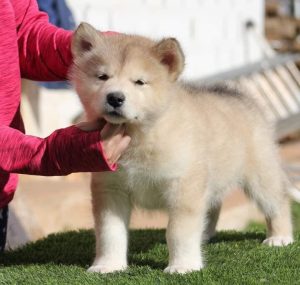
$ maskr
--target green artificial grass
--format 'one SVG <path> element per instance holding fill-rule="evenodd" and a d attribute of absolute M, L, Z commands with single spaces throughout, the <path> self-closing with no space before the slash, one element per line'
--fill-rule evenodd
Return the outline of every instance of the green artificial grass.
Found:
<path fill-rule="evenodd" d="M 153 284 L 243 284 L 300 284 L 300 207 L 296 205 L 293 209 L 297 231 L 295 243 L 286 247 L 278 248 L 271 248 L 261 244 L 266 235 L 259 225 L 254 225 L 245 232 L 220 232 L 210 243 L 205 245 L 203 251 L 207 265 L 202 271 L 181 275 L 177 274 L 169 275 L 161 272 L 167 265 L 168 256 L 164 230 L 136 230 L 130 232 L 129 269 L 124 272 L 104 275 L 85 272 L 93 260 L 94 252 L 94 237 L 92 231 L 69 232 L 51 235 L 44 239 L 27 245 L 17 250 L 8 252 L 0 256 L 0 284 L 24 284 L 28 285 L 35 284 L 73 284 Z"/>

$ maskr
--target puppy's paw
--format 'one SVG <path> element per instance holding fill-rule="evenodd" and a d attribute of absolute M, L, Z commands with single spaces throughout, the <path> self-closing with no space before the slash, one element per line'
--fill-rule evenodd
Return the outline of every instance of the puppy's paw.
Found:
<path fill-rule="evenodd" d="M 204 267 L 202 266 L 193 266 L 175 265 L 171 265 L 164 269 L 164 272 L 167 273 L 172 274 L 176 273 L 181 274 L 185 274 L 194 271 L 198 271 L 202 269 Z"/>
<path fill-rule="evenodd" d="M 289 236 L 273 236 L 275 237 L 270 237 L 264 240 L 263 243 L 269 246 L 285 246 L 294 242 L 293 237 Z"/>
<path fill-rule="evenodd" d="M 87 271 L 89 272 L 100 273 L 102 274 L 115 272 L 119 271 L 123 271 L 126 270 L 127 266 L 128 265 L 116 265 L 104 264 L 101 264 L 97 265 L 93 265 L 90 267 L 89 267 Z"/>

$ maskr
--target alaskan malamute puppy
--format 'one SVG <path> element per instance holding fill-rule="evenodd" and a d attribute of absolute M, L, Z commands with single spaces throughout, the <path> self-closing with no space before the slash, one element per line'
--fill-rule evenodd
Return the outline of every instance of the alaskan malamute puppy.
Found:
<path fill-rule="evenodd" d="M 105 273 L 127 269 L 128 226 L 132 207 L 137 206 L 148 209 L 164 209 L 170 214 L 166 235 L 169 252 L 169 263 L 165 271 L 169 273 L 184 273 L 200 269 L 204 266 L 201 254 L 201 241 L 208 239 L 214 234 L 222 199 L 232 188 L 241 187 L 255 201 L 266 217 L 268 232 L 264 244 L 282 246 L 293 242 L 289 195 L 289 184 L 282 170 L 274 141 L 272 128 L 267 124 L 261 112 L 249 96 L 223 88 L 195 88 L 176 81 L 184 68 L 184 55 L 178 42 L 173 38 L 167 38 L 157 42 L 144 37 L 119 34 L 112 36 L 102 35 L 88 24 L 81 24 L 75 32 L 72 45 L 72 50 L 75 60 L 72 78 L 88 118 L 91 122 L 103 117 L 109 122 L 115 124 L 125 124 L 127 133 L 131 136 L 131 144 L 119 161 L 119 167 L 116 172 L 106 173 L 93 173 L 92 178 L 92 195 L 96 237 L 96 257 L 90 271 Z"/>

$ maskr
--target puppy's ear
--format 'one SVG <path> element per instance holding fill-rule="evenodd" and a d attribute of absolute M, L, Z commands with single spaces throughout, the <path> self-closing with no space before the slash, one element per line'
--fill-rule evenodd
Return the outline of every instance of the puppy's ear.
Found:
<path fill-rule="evenodd" d="M 171 80 L 173 81 L 177 80 L 178 77 L 181 73 L 183 71 L 185 58 L 181 47 L 178 41 L 174 38 L 168 38 L 162 40 L 154 47 L 154 51 L 159 60 L 168 70 Z"/>
<path fill-rule="evenodd" d="M 76 30 L 73 35 L 72 44 L 72 48 L 71 48 L 73 56 L 80 56 L 87 52 L 91 51 L 96 45 L 98 39 L 99 41 L 100 37 L 100 33 L 94 28 L 89 24 L 85 23 L 81 23 Z"/>

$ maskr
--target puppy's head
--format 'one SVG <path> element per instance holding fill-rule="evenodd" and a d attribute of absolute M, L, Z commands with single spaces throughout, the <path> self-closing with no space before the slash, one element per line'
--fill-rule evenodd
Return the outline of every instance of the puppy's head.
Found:
<path fill-rule="evenodd" d="M 159 116 L 172 100 L 170 88 L 182 72 L 184 65 L 184 55 L 178 42 L 174 38 L 169 38 L 156 42 L 144 37 L 119 34 L 109 36 L 101 34 L 88 24 L 82 22 L 73 35 L 72 50 L 74 60 L 74 66 L 72 74 L 72 79 L 86 111 L 89 120 L 93 120 L 103 117 L 109 122 L 117 124 L 124 123 L 144 123 L 154 119 Z"/>

